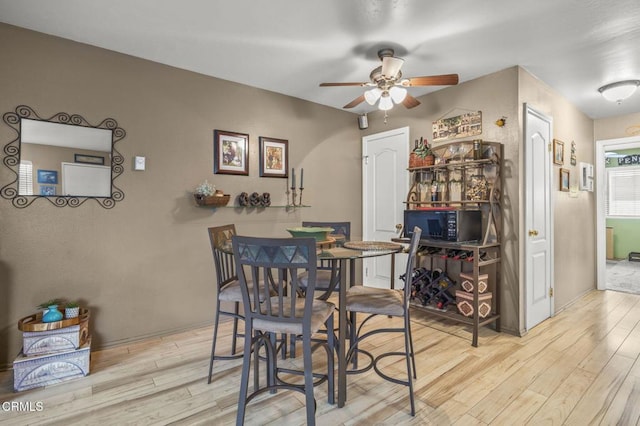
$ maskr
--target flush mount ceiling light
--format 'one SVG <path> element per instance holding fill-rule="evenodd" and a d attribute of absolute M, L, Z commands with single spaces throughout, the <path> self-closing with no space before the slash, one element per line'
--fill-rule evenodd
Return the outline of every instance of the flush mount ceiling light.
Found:
<path fill-rule="evenodd" d="M 598 90 L 606 100 L 620 104 L 623 100 L 631 96 L 635 92 L 637 88 L 640 84 L 640 80 L 628 80 L 624 81 L 616 82 L 601 86 Z"/>

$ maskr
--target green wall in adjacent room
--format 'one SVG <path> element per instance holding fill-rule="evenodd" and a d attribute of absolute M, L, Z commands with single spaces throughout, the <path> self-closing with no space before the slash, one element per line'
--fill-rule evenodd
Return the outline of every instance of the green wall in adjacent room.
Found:
<path fill-rule="evenodd" d="M 629 252 L 640 252 L 640 220 L 636 219 L 606 219 L 606 226 L 614 228 L 614 257 L 617 259 L 628 257 Z"/>
<path fill-rule="evenodd" d="M 627 258 L 630 252 L 640 252 L 640 219 L 624 218 L 616 219 L 606 218 L 606 227 L 612 227 L 614 231 L 614 242 L 613 240 L 614 252 L 613 254 L 616 259 Z M 623 155 L 640 154 L 640 149 L 619 150 L 615 152 Z M 606 166 L 607 168 L 624 167 L 626 166 L 618 166 L 616 158 L 612 158 Z"/>

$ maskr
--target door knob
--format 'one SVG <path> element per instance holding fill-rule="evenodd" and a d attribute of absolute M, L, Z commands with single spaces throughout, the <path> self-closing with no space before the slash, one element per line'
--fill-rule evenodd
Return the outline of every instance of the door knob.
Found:
<path fill-rule="evenodd" d="M 395 225 L 396 231 L 399 235 L 401 233 L 403 228 L 403 224 L 398 223 L 398 224 Z"/>
<path fill-rule="evenodd" d="M 538 235 L 538 231 L 536 230 L 529 230 L 528 234 L 530 235 L 528 236 L 536 236 Z"/>

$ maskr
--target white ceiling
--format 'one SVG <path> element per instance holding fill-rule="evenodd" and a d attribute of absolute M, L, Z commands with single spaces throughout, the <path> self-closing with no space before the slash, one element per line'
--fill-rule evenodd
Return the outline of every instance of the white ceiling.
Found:
<path fill-rule="evenodd" d="M 568 99 L 591 118 L 599 118 L 640 112 L 640 91 L 619 105 L 605 101 L 596 90 L 604 84 L 626 79 L 640 79 L 640 0 L 536 0 L 454 0 L 449 2 L 428 0 L 24 0 L 0 0 L 0 21 L 216 77 L 339 108 L 363 93 L 364 87 L 319 88 L 321 82 L 366 82 L 372 69 L 381 64 L 375 54 L 380 47 L 395 47 L 397 56 L 406 59 L 402 70 L 405 77 L 458 73 L 462 82 L 519 64 Z M 413 96 L 419 96 L 442 87 L 408 89 Z M 365 103 L 350 111 L 364 112 L 373 108 Z"/>

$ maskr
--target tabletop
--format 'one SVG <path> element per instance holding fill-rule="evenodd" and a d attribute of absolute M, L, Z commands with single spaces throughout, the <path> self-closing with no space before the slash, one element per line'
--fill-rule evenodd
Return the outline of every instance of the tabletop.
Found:
<path fill-rule="evenodd" d="M 319 260 L 328 259 L 356 259 L 370 257 L 382 256 L 392 254 L 402 250 L 403 246 L 398 244 L 396 249 L 387 249 L 365 250 L 353 249 L 342 247 L 323 248 L 322 250 L 318 252 L 317 257 Z"/>

